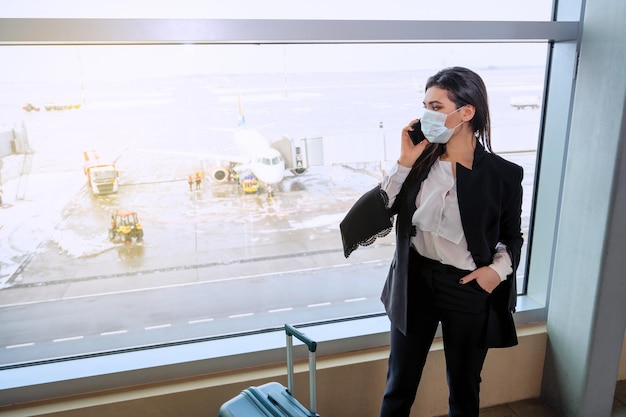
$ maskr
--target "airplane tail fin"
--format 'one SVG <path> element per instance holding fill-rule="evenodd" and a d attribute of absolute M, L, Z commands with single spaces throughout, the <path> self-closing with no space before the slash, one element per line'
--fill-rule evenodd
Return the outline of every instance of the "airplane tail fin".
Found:
<path fill-rule="evenodd" d="M 245 117 L 243 113 L 243 109 L 242 106 L 240 93 L 238 91 L 238 114 L 239 114 L 238 118 L 237 127 L 244 128 L 246 127 L 245 122 Z"/>

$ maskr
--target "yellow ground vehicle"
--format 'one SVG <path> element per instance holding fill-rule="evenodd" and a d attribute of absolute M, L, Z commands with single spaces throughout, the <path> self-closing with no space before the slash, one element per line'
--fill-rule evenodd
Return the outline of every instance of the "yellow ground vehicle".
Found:
<path fill-rule="evenodd" d="M 258 183 L 257 179 L 253 176 L 252 175 L 248 175 L 241 181 L 241 185 L 242 189 L 246 194 L 251 193 L 257 193 L 258 191 Z"/>
<path fill-rule="evenodd" d="M 142 240 L 144 233 L 141 224 L 139 223 L 137 213 L 133 211 L 117 211 L 112 215 L 111 228 L 109 231 L 109 237 L 112 242 L 114 240 L 119 237 L 128 243 L 134 238 L 138 241 Z"/>

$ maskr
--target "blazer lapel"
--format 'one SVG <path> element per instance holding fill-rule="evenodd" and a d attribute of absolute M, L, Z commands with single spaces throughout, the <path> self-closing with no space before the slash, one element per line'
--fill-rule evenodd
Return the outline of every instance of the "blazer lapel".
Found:
<path fill-rule="evenodd" d="M 480 243 L 484 225 L 482 213 L 487 209 L 488 201 L 487 185 L 490 181 L 485 181 L 484 177 L 485 173 L 482 167 L 482 161 L 485 151 L 481 144 L 478 142 L 474 154 L 474 159 L 472 169 L 468 169 L 462 165 L 457 163 L 457 193 L 461 220 L 468 245 L 468 249 L 472 254 L 475 261 L 479 264 Z"/>

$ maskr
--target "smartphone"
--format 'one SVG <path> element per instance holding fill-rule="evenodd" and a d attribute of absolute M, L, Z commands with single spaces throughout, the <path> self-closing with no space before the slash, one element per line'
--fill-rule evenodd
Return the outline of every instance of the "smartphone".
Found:
<path fill-rule="evenodd" d="M 425 137 L 421 129 L 421 125 L 420 120 L 412 125 L 413 131 L 408 131 L 408 133 L 414 145 L 416 145 L 426 138 Z"/>

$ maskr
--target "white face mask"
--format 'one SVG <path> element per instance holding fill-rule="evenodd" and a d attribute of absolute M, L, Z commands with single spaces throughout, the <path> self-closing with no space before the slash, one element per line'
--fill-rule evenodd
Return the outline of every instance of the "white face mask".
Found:
<path fill-rule="evenodd" d="M 444 144 L 448 142 L 453 133 L 456 128 L 465 122 L 463 121 L 453 128 L 446 128 L 445 123 L 447 116 L 460 110 L 465 106 L 463 106 L 458 109 L 448 114 L 441 113 L 428 109 L 424 109 L 424 112 L 420 120 L 422 132 L 428 141 L 432 143 L 439 143 Z"/>

